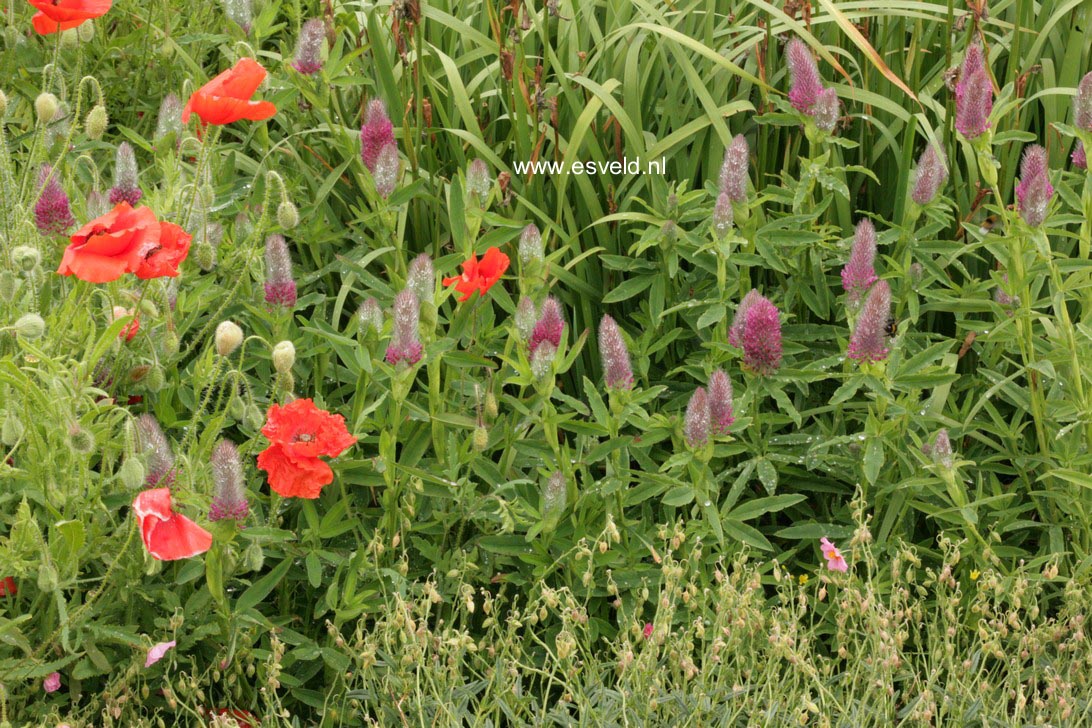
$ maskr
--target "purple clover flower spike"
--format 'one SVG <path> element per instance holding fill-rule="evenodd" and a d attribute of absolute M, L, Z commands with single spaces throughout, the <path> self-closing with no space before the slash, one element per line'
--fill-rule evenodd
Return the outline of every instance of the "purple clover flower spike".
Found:
<path fill-rule="evenodd" d="M 818 128 L 831 134 L 835 129 L 840 117 L 840 102 L 837 96 L 837 92 L 832 88 L 826 88 L 819 95 L 811 110 L 811 114 Z"/>
<path fill-rule="evenodd" d="M 823 90 L 822 82 L 815 60 L 806 44 L 798 38 L 792 38 L 786 46 L 786 59 L 791 78 L 791 85 L 788 97 L 793 107 L 802 112 L 808 113 L 811 108 L 817 101 Z"/>
<path fill-rule="evenodd" d="M 608 315 L 604 315 L 599 326 L 599 347 L 604 373 L 604 380 L 607 388 L 614 390 L 625 390 L 632 389 L 634 382 L 629 351 L 618 326 L 614 319 Z"/>
<path fill-rule="evenodd" d="M 1081 129 L 1092 131 L 1092 72 L 1088 72 L 1079 82 L 1074 102 L 1074 124 Z"/>
<path fill-rule="evenodd" d="M 851 306 L 857 306 L 863 296 L 877 279 L 874 267 L 877 246 L 875 229 L 870 219 L 862 219 L 856 226 L 852 248 L 848 262 L 841 272 L 842 285 L 847 294 L 847 300 Z"/>
<path fill-rule="evenodd" d="M 538 319 L 532 331 L 528 345 L 530 354 L 533 356 L 537 348 L 542 344 L 547 342 L 551 344 L 555 350 L 559 347 L 565 323 L 563 318 L 560 304 L 552 295 L 543 302 Z"/>
<path fill-rule="evenodd" d="M 931 455 L 935 463 L 947 469 L 951 469 L 954 464 L 954 455 L 947 429 L 942 428 L 937 434 L 932 445 L 927 450 L 927 454 Z"/>
<path fill-rule="evenodd" d="M 1020 298 L 1017 296 L 1012 296 L 1005 292 L 1004 287 L 1009 284 L 1007 273 L 1002 273 L 1001 278 L 1004 285 L 999 285 L 995 288 L 993 296 L 995 302 L 1004 308 L 1009 309 L 1007 312 L 1010 317 L 1014 314 L 1011 309 L 1020 305 Z"/>
<path fill-rule="evenodd" d="M 929 143 L 919 158 L 915 174 L 915 180 L 911 198 L 917 204 L 923 206 L 932 201 L 947 179 L 948 173 L 944 159 L 942 154 L 935 144 Z"/>
<path fill-rule="evenodd" d="M 374 297 L 370 297 L 362 302 L 357 312 L 357 322 L 361 333 L 366 334 L 371 330 L 381 333 L 383 326 L 383 315 L 378 301 Z"/>
<path fill-rule="evenodd" d="M 727 192 L 721 192 L 718 197 L 713 211 L 712 222 L 714 231 L 718 238 L 722 238 L 730 232 L 734 223 L 734 212 L 732 206 L 731 200 Z"/>
<path fill-rule="evenodd" d="M 466 181 L 466 190 L 469 195 L 475 195 L 481 198 L 487 197 L 492 187 L 492 182 L 488 168 L 483 160 L 479 159 L 474 159 L 469 166 L 467 170 Z"/>
<path fill-rule="evenodd" d="M 407 286 L 416 296 L 420 303 L 431 303 L 434 297 L 435 283 L 435 274 L 432 261 L 428 253 L 421 253 L 410 263 L 407 279 Z"/>
<path fill-rule="evenodd" d="M 744 353 L 743 364 L 759 375 L 769 376 L 775 373 L 780 366 L 782 357 L 782 349 L 780 315 L 778 309 L 767 299 L 760 296 L 746 311 L 740 336 Z"/>
<path fill-rule="evenodd" d="M 396 188 L 400 169 L 400 162 L 396 144 L 392 142 L 383 146 L 378 155 L 373 173 L 376 190 L 381 197 L 385 199 L 389 197 Z"/>
<path fill-rule="evenodd" d="M 310 76 L 319 72 L 322 68 L 321 50 L 325 34 L 325 27 L 322 19 L 311 19 L 304 23 L 301 28 L 294 59 L 292 66 L 301 74 Z"/>
<path fill-rule="evenodd" d="M 98 190 L 93 190 L 87 194 L 85 202 L 85 208 L 88 217 L 92 219 L 100 217 L 110 211 L 111 206 L 106 195 Z"/>
<path fill-rule="evenodd" d="M 719 187 L 721 194 L 726 194 L 729 200 L 736 202 L 744 202 L 747 198 L 750 152 L 746 138 L 741 134 L 735 136 L 725 152 L 724 159 L 720 170 Z"/>
<path fill-rule="evenodd" d="M 712 430 L 715 435 L 723 435 L 734 422 L 733 401 L 733 391 L 730 379 L 724 369 L 716 369 L 710 377 L 707 391 Z"/>
<path fill-rule="evenodd" d="M 1050 200 L 1054 190 L 1049 181 L 1049 174 L 1047 151 L 1040 145 L 1031 145 L 1024 153 L 1021 165 L 1021 177 L 1016 189 L 1019 212 L 1030 227 L 1039 227 L 1045 220 Z"/>
<path fill-rule="evenodd" d="M 1075 167 L 1082 170 L 1087 170 L 1087 156 L 1082 142 L 1078 141 L 1072 153 L 1071 158 Z"/>
<path fill-rule="evenodd" d="M 365 120 L 360 132 L 362 161 L 371 173 L 375 174 L 377 163 L 381 152 L 388 144 L 395 144 L 393 126 L 387 114 L 385 104 L 379 99 L 373 99 L 368 105 L 365 116 Z"/>
<path fill-rule="evenodd" d="M 863 362 L 883 361 L 887 357 L 889 350 L 887 344 L 886 324 L 890 317 L 891 297 L 890 287 L 887 281 L 881 280 L 875 283 L 869 291 L 849 342 L 848 357 Z"/>
<path fill-rule="evenodd" d="M 518 253 L 521 262 L 525 265 L 542 260 L 544 256 L 544 248 L 541 234 L 537 226 L 532 223 L 526 226 L 521 234 L 518 246 Z"/>
<path fill-rule="evenodd" d="M 229 20 L 235 23 L 243 30 L 245 34 L 249 34 L 253 19 L 253 12 L 251 0 L 224 0 L 224 4 L 225 14 Z"/>
<path fill-rule="evenodd" d="M 183 127 L 181 119 L 183 104 L 175 94 L 170 93 L 161 101 L 154 138 L 156 141 L 172 133 L 179 136 Z"/>
<path fill-rule="evenodd" d="M 297 286 L 293 276 L 291 258 L 285 238 L 279 234 L 273 234 L 266 237 L 264 255 L 266 271 L 265 292 L 265 302 L 290 308 L 295 305 L 297 298 Z"/>
<path fill-rule="evenodd" d="M 145 480 L 148 487 L 169 487 L 173 484 L 175 477 L 174 467 L 175 463 L 171 447 L 158 422 L 153 415 L 146 413 L 137 418 L 136 425 L 137 438 L 140 448 L 146 457 L 147 465 Z"/>
<path fill-rule="evenodd" d="M 521 339 L 525 340 L 529 340 L 537 322 L 538 315 L 533 300 L 526 296 L 522 296 L 518 304 L 514 317 L 516 327 Z"/>
<path fill-rule="evenodd" d="M 114 175 L 114 185 L 109 191 L 109 200 L 112 205 L 116 205 L 123 201 L 134 207 L 144 195 L 138 185 L 138 169 L 133 148 L 128 142 L 122 142 L 118 147 L 116 153 Z"/>
<path fill-rule="evenodd" d="M 552 371 L 552 366 L 558 349 L 549 341 L 543 341 L 533 352 L 531 356 L 530 365 L 533 376 L 537 379 L 542 379 Z"/>
<path fill-rule="evenodd" d="M 756 289 L 752 289 L 749 293 L 744 296 L 737 310 L 731 326 L 728 332 L 728 340 L 731 345 L 738 348 L 742 348 L 742 334 L 747 310 L 757 301 L 763 298 Z"/>
<path fill-rule="evenodd" d="M 421 359 L 423 348 L 419 340 L 419 303 L 417 297 L 412 290 L 406 288 L 395 297 L 392 308 L 393 326 L 392 340 L 386 351 L 386 361 L 393 366 L 405 361 L 406 365 L 413 365 Z"/>
<path fill-rule="evenodd" d="M 704 387 L 698 387 L 688 402 L 684 418 L 683 428 L 684 436 L 688 445 L 695 449 L 703 447 L 708 441 L 711 429 L 711 415 L 707 392 Z"/>
<path fill-rule="evenodd" d="M 34 207 L 36 224 L 42 235 L 60 235 L 76 223 L 71 213 L 69 199 L 60 184 L 57 174 L 52 174 L 52 168 L 48 165 L 42 165 L 38 175 L 38 186 L 43 189 Z"/>
<path fill-rule="evenodd" d="M 973 43 L 967 51 L 956 88 L 956 129 L 969 140 L 975 139 L 990 127 L 989 118 L 992 111 L 993 99 L 993 87 L 980 46 Z"/>
<path fill-rule="evenodd" d="M 243 471 L 239 455 L 236 446 L 228 440 L 221 440 L 214 450 L 211 458 L 213 477 L 216 488 L 209 510 L 209 520 L 213 522 L 227 519 L 244 520 L 248 514 L 249 508 L 245 490 Z"/>

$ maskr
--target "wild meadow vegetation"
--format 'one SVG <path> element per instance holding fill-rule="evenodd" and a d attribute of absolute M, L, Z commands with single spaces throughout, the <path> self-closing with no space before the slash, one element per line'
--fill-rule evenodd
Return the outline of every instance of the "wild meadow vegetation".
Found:
<path fill-rule="evenodd" d="M 1092 718 L 1092 330 L 1092 180 L 1084 150 L 1092 143 L 1092 6 L 1086 1 L 788 0 L 396 0 L 392 2 L 13 0 L 4 6 L 0 88 L 0 726 L 719 725 L 1086 725 Z"/>

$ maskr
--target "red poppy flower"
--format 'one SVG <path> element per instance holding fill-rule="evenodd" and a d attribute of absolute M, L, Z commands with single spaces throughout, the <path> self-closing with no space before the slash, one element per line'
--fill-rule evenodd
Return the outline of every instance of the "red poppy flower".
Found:
<path fill-rule="evenodd" d="M 150 208 L 142 207 L 133 208 L 128 202 L 121 202 L 108 213 L 87 223 L 71 237 L 57 272 L 62 275 L 74 275 L 82 280 L 93 283 L 103 283 L 115 280 L 126 273 L 135 273 L 141 278 L 178 275 L 177 266 L 188 254 L 191 237 L 175 224 L 159 222 Z"/>
<path fill-rule="evenodd" d="M 171 497 L 169 487 L 142 491 L 133 502 L 133 509 L 138 519 L 144 544 L 148 552 L 156 559 L 166 561 L 193 557 L 209 550 L 213 535 L 189 519 L 171 510 Z"/>
<path fill-rule="evenodd" d="M 39 10 L 32 18 L 33 27 L 39 34 L 46 35 L 77 27 L 87 20 L 101 16 L 110 10 L 113 0 L 28 0 L 32 6 Z"/>
<path fill-rule="evenodd" d="M 282 407 L 275 404 L 271 406 L 262 432 L 270 441 L 270 446 L 258 455 L 257 463 L 259 468 L 266 471 L 271 488 L 283 497 L 317 498 L 323 487 L 333 481 L 333 471 L 319 456 L 335 457 L 356 442 L 356 438 L 348 432 L 341 415 L 331 414 L 316 407 L 311 399 L 297 399 Z"/>
<path fill-rule="evenodd" d="M 267 75 L 265 69 L 253 59 L 241 58 L 233 68 L 222 72 L 191 95 L 182 112 L 182 123 L 188 122 L 191 113 L 197 114 L 205 124 L 223 125 L 242 120 L 260 121 L 272 117 L 276 112 L 276 107 L 269 101 L 250 101 L 251 97 Z"/>
<path fill-rule="evenodd" d="M 446 286 L 455 284 L 455 290 L 464 295 L 458 300 L 467 301 L 476 290 L 483 295 L 498 281 L 508 268 L 510 262 L 508 256 L 495 247 L 489 247 L 480 262 L 473 252 L 470 259 L 464 261 L 462 275 L 453 277 L 445 277 L 442 282 Z"/>
<path fill-rule="evenodd" d="M 0 579 L 0 596 L 15 596 L 18 592 L 17 585 L 13 577 L 8 576 Z"/>
<path fill-rule="evenodd" d="M 115 321 L 123 317 L 133 316 L 133 320 L 120 331 L 119 338 L 130 341 L 135 337 L 138 332 L 140 327 L 139 316 L 135 316 L 133 309 L 127 309 L 121 306 L 113 306 L 113 317 Z"/>
<path fill-rule="evenodd" d="M 185 260 L 188 254 L 192 237 L 176 224 L 165 222 L 159 222 L 160 232 L 158 245 L 152 248 L 145 253 L 135 273 L 138 278 L 147 279 L 162 277 L 175 277 L 179 275 L 178 265 Z"/>

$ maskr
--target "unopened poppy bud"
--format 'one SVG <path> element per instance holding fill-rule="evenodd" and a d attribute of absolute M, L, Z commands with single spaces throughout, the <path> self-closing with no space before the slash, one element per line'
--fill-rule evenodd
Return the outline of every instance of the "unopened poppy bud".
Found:
<path fill-rule="evenodd" d="M 35 99 L 35 108 L 37 116 L 39 122 L 44 124 L 52 121 L 59 108 L 59 101 L 53 93 L 43 92 Z"/>
<path fill-rule="evenodd" d="M 279 225 L 286 230 L 295 228 L 299 222 L 299 214 L 295 205 L 290 200 L 284 199 L 277 208 L 277 220 Z"/>
<path fill-rule="evenodd" d="M 498 416 L 499 410 L 497 399 L 493 392 L 489 390 L 486 394 L 484 401 L 483 409 L 487 417 L 493 419 Z"/>
<path fill-rule="evenodd" d="M 286 340 L 278 343 L 274 348 L 272 354 L 272 359 L 274 368 L 277 372 L 282 374 L 290 372 L 295 362 L 296 351 L 292 342 Z"/>
<path fill-rule="evenodd" d="M 12 447 L 21 439 L 25 431 L 25 428 L 21 420 L 16 416 L 14 412 L 9 411 L 4 420 L 0 434 L 0 438 L 5 446 Z"/>
<path fill-rule="evenodd" d="M 108 115 L 104 106 L 100 104 L 96 104 L 88 113 L 85 119 L 85 129 L 87 134 L 90 139 L 95 140 L 101 139 L 108 125 Z"/>
<path fill-rule="evenodd" d="M 79 39 L 78 34 L 75 28 L 70 28 L 60 32 L 60 39 L 61 47 L 67 50 L 74 48 L 79 44 Z"/>
<path fill-rule="evenodd" d="M 241 345 L 243 338 L 243 333 L 239 326 L 231 321 L 223 321 L 217 327 L 215 334 L 215 344 L 217 352 L 221 356 L 227 356 L 234 352 Z"/>
<path fill-rule="evenodd" d="M 84 22 L 77 27 L 76 29 L 79 40 L 82 43 L 88 43 L 95 37 L 95 25 L 91 22 Z"/>
<path fill-rule="evenodd" d="M 180 346 L 180 341 L 176 332 L 168 331 L 159 338 L 159 350 L 162 355 L 169 358 L 178 353 Z"/>
<path fill-rule="evenodd" d="M 216 249 L 206 240 L 202 240 L 193 246 L 193 256 L 196 263 L 202 270 L 206 272 L 210 271 L 215 267 L 217 260 Z"/>
<path fill-rule="evenodd" d="M 27 313 L 22 316 L 15 322 L 14 327 L 17 334 L 18 335 L 29 340 L 35 340 L 42 337 L 45 332 L 45 323 L 40 315 L 33 313 Z"/>
<path fill-rule="evenodd" d="M 539 229 L 533 224 L 528 224 L 521 233 L 518 249 L 521 262 L 525 265 L 543 260 L 544 255 L 544 251 L 542 238 Z"/>
<path fill-rule="evenodd" d="M 145 468 L 137 457 L 127 457 L 119 470 L 119 478 L 124 487 L 130 490 L 135 490 L 141 488 L 145 482 Z"/>
<path fill-rule="evenodd" d="M 145 377 L 143 384 L 144 389 L 150 393 L 157 393 L 161 391 L 165 385 L 166 376 L 164 370 L 161 366 L 155 365 L 150 367 Z"/>
<path fill-rule="evenodd" d="M 68 436 L 68 443 L 70 448 L 75 452 L 81 454 L 86 454 L 91 452 L 95 447 L 95 441 L 93 436 L 87 431 L 78 425 L 74 425 L 69 431 Z"/>
<path fill-rule="evenodd" d="M 48 593 L 53 591 L 58 588 L 58 575 L 56 570 L 51 561 L 44 560 L 39 566 L 37 585 L 40 591 Z"/>
<path fill-rule="evenodd" d="M 261 409 L 256 404 L 250 404 L 246 410 L 246 420 L 251 428 L 256 430 L 262 427 L 265 421 L 265 416 Z"/>
<path fill-rule="evenodd" d="M 12 259 L 16 266 L 18 268 L 24 272 L 29 272 L 37 268 L 41 260 L 41 254 L 37 249 L 31 246 L 21 245 L 12 249 Z"/>
<path fill-rule="evenodd" d="M 472 445 L 474 450 L 478 452 L 484 451 L 488 445 L 488 432 L 483 426 L 478 426 L 474 431 Z"/>

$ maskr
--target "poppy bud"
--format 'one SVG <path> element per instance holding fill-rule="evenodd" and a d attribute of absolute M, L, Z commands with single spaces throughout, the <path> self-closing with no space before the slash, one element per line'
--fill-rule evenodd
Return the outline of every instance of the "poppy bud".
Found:
<path fill-rule="evenodd" d="M 272 359 L 274 368 L 278 373 L 283 374 L 289 373 L 294 365 L 296 353 L 292 342 L 286 340 L 278 343 L 274 348 L 272 352 Z"/>
<path fill-rule="evenodd" d="M 45 334 L 45 322 L 39 315 L 32 313 L 27 313 L 22 316 L 15 322 L 14 327 L 16 334 L 30 340 L 36 340 Z"/>
<path fill-rule="evenodd" d="M 220 356 L 227 356 L 234 352 L 241 345 L 243 338 L 243 333 L 239 326 L 231 321 L 223 321 L 217 327 L 215 334 L 215 344 L 217 351 Z"/>
<path fill-rule="evenodd" d="M 24 245 L 20 245 L 15 247 L 12 251 L 12 259 L 16 266 L 21 270 L 28 273 L 34 270 L 39 264 L 41 260 L 41 254 L 36 248 Z"/>
<path fill-rule="evenodd" d="M 246 419 L 252 429 L 256 430 L 262 427 L 265 421 L 265 415 L 257 405 L 251 404 L 246 409 Z"/>
<path fill-rule="evenodd" d="M 0 299 L 6 302 L 10 302 L 14 297 L 18 283 L 14 274 L 9 270 L 0 271 Z"/>
<path fill-rule="evenodd" d="M 264 563 L 264 552 L 259 542 L 255 539 L 246 549 L 243 554 L 242 561 L 245 569 L 249 571 L 260 571 Z M 252 668 L 252 664 L 248 668 Z"/>
<path fill-rule="evenodd" d="M 170 357 L 178 353 L 180 344 L 178 335 L 174 331 L 169 331 L 159 338 L 159 349 L 161 354 L 165 357 Z"/>
<path fill-rule="evenodd" d="M 93 140 L 101 139 L 105 131 L 108 124 L 108 115 L 104 106 L 97 104 L 88 113 L 85 119 L 85 127 L 88 137 Z"/>
<path fill-rule="evenodd" d="M 210 271 L 215 267 L 217 260 L 216 249 L 206 240 L 202 240 L 193 247 L 194 260 L 201 269 L 206 272 Z"/>
<path fill-rule="evenodd" d="M 488 431 L 482 426 L 478 426 L 474 431 L 472 445 L 474 450 L 478 452 L 484 451 L 488 445 Z"/>
<path fill-rule="evenodd" d="M 39 567 L 37 584 L 40 591 L 45 592 L 51 592 L 58 588 L 58 575 L 56 569 L 50 561 L 46 560 Z"/>
<path fill-rule="evenodd" d="M 75 28 L 71 28 L 60 32 L 60 39 L 61 47 L 67 50 L 74 48 L 78 45 L 79 41 L 78 33 Z"/>
<path fill-rule="evenodd" d="M 76 28 L 78 38 L 81 43 L 88 43 L 95 37 L 95 28 L 94 23 L 88 22 L 84 22 Z"/>
<path fill-rule="evenodd" d="M 74 425 L 69 431 L 68 436 L 68 443 L 70 448 L 75 452 L 81 454 L 86 454 L 91 452 L 95 447 L 95 440 L 92 435 L 78 425 Z"/>
<path fill-rule="evenodd" d="M 143 383 L 143 387 L 150 393 L 156 393 L 162 390 L 165 385 L 165 372 L 161 366 L 155 365 L 148 370 Z"/>
<path fill-rule="evenodd" d="M 119 478 L 124 487 L 130 490 L 135 490 L 141 488 L 145 482 L 145 470 L 143 465 L 137 457 L 127 457 L 119 470 Z"/>
<path fill-rule="evenodd" d="M 291 201 L 284 199 L 277 208 L 277 220 L 279 225 L 286 230 L 295 228 L 299 222 L 299 214 L 297 208 Z"/>
<path fill-rule="evenodd" d="M 35 101 L 35 108 L 39 123 L 45 124 L 51 122 L 59 109 L 59 102 L 56 96 L 52 93 L 44 92 L 37 97 Z"/>
<path fill-rule="evenodd" d="M 14 412 L 9 411 L 0 430 L 0 438 L 5 446 L 12 447 L 21 439 L 25 431 L 22 421 L 16 416 Z"/>

